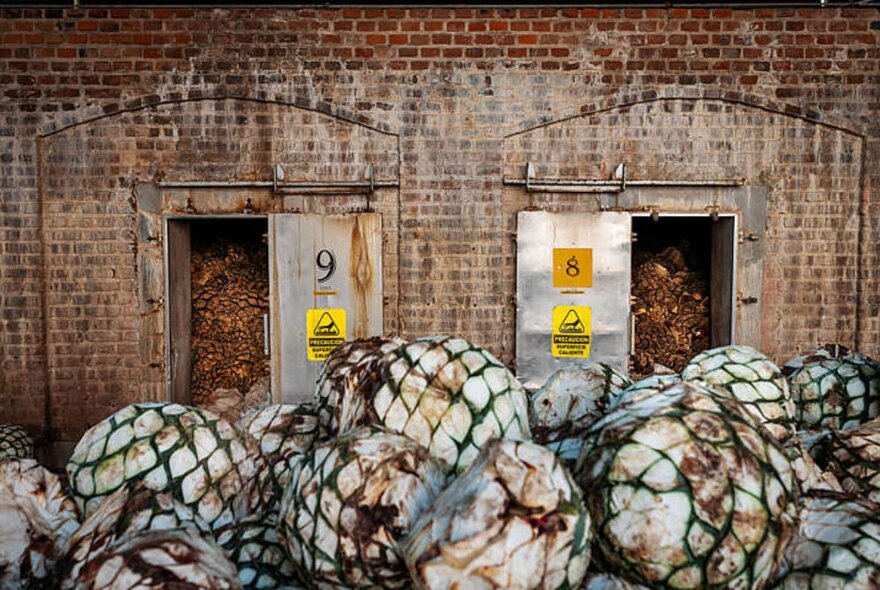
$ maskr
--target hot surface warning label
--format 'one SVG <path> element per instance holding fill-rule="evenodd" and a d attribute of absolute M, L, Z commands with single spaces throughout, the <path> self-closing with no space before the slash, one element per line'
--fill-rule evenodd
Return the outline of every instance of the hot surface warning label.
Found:
<path fill-rule="evenodd" d="M 346 315 L 344 309 L 308 309 L 307 314 L 307 339 L 308 361 L 324 361 L 334 349 L 346 340 Z"/>
<path fill-rule="evenodd" d="M 553 309 L 553 326 L 551 352 L 554 357 L 575 358 L 589 358 L 590 354 L 591 334 L 591 309 L 586 306 L 558 306 Z"/>

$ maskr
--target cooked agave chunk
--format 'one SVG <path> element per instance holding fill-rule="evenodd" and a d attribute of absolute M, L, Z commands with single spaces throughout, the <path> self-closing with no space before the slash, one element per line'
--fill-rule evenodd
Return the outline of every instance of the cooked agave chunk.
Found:
<path fill-rule="evenodd" d="M 208 412 L 172 403 L 140 403 L 127 406 L 89 429 L 77 445 L 67 466 L 67 472 L 75 499 L 86 517 L 92 514 L 106 497 L 129 481 L 141 481 L 150 489 L 158 492 L 169 491 L 179 500 L 191 507 L 215 529 L 253 511 L 260 503 L 257 493 L 258 454 L 248 450 L 251 441 L 239 435 L 229 423 Z"/>
<path fill-rule="evenodd" d="M 447 488 L 417 522 L 402 549 L 416 589 L 451 590 L 458 588 L 503 589 L 551 589 L 578 588 L 590 562 L 590 520 L 579 489 L 558 458 L 545 448 L 530 442 L 495 440 L 487 446 L 473 465 Z"/>
<path fill-rule="evenodd" d="M 340 437 L 316 446 L 297 462 L 281 506 L 279 531 L 299 578 L 322 588 L 405 588 L 409 582 L 405 567 L 398 553 L 397 542 L 407 533 L 417 517 L 430 505 L 445 483 L 445 476 L 439 464 L 424 448 L 405 436 L 371 426 L 356 429 Z"/>
<path fill-rule="evenodd" d="M 796 481 L 786 453 L 745 408 L 729 395 L 699 384 L 684 382 L 619 405 L 593 426 L 589 435 L 593 440 L 578 463 L 581 488 L 588 490 L 587 503 L 594 523 L 596 558 L 602 570 L 614 572 L 651 588 L 746 588 L 760 590 L 773 574 L 794 528 L 797 493 Z"/>
<path fill-rule="evenodd" d="M 0 544 L 0 588 L 26 588 L 46 582 L 52 574 L 57 561 L 65 554 L 71 537 L 79 526 L 77 506 L 65 491 L 59 478 L 32 459 L 7 458 L 0 460 Z"/>
<path fill-rule="evenodd" d="M 752 414 L 780 441 L 786 441 L 794 436 L 794 407 L 791 400 L 788 384 L 780 369 L 764 355 L 751 347 L 739 345 L 729 345 L 705 351 L 693 358 L 681 373 L 682 380 L 687 381 L 701 380 L 710 385 L 722 387 L 731 392 L 744 406 Z"/>

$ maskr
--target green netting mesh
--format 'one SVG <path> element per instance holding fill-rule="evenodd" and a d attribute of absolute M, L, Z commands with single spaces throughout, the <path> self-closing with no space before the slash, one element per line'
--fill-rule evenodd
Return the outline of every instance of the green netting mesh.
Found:
<path fill-rule="evenodd" d="M 444 484 L 445 478 L 439 465 L 424 448 L 406 437 L 371 426 L 356 429 L 343 436 L 315 446 L 297 464 L 282 502 L 280 529 L 284 543 L 300 578 L 322 587 L 353 588 L 405 588 L 409 577 L 398 554 L 397 543 L 408 531 L 419 514 L 429 506 Z"/>
<path fill-rule="evenodd" d="M 711 385 L 725 388 L 735 396 L 746 408 L 752 414 L 759 419 L 778 440 L 786 441 L 794 435 L 794 408 L 791 402 L 788 384 L 780 369 L 763 354 L 750 347 L 738 345 L 731 345 L 705 351 L 692 359 L 681 373 L 683 381 L 701 380 Z"/>
<path fill-rule="evenodd" d="M 727 395 L 695 383 L 681 383 L 618 406 L 593 426 L 590 435 L 593 439 L 579 462 L 578 476 L 583 489 L 590 490 L 587 500 L 596 533 L 597 557 L 604 569 L 653 588 L 760 588 L 771 577 L 793 528 L 797 485 L 785 453 L 741 404 Z"/>
<path fill-rule="evenodd" d="M 168 491 L 177 500 L 190 507 L 215 529 L 253 511 L 259 503 L 257 492 L 258 454 L 248 447 L 252 442 L 238 434 L 229 423 L 208 412 L 171 403 L 143 403 L 127 406 L 88 430 L 76 447 L 66 469 L 75 499 L 86 516 L 94 512 L 105 497 L 129 481 L 141 481 L 153 491 Z"/>
<path fill-rule="evenodd" d="M 578 589 L 590 562 L 590 520 L 579 489 L 558 458 L 550 451 L 534 443 L 496 439 L 489 444 L 470 468 L 450 484 L 417 522 L 402 549 L 416 587 L 427 589 L 477 588 L 486 589 Z"/>

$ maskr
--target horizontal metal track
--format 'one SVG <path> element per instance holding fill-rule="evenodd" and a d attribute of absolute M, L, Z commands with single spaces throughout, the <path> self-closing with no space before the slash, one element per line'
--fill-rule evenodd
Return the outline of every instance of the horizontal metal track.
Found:
<path fill-rule="evenodd" d="M 157 187 L 166 188 L 263 188 L 275 189 L 280 192 L 293 192 L 299 189 L 333 189 L 337 188 L 370 190 L 372 188 L 388 188 L 399 187 L 399 181 L 339 181 L 317 182 L 298 182 L 276 183 L 272 181 L 164 181 L 155 183 Z"/>

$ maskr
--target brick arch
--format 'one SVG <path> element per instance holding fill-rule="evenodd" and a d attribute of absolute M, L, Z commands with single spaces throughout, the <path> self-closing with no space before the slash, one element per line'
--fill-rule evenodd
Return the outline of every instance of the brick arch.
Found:
<path fill-rule="evenodd" d="M 229 96 L 147 101 L 79 120 L 66 120 L 66 125 L 37 138 L 41 236 L 44 273 L 44 332 L 48 387 L 46 423 L 62 440 L 75 440 L 89 424 L 130 402 L 160 399 L 164 391 L 164 325 L 158 295 L 147 291 L 147 285 L 161 284 L 161 263 L 147 264 L 146 259 L 161 261 L 158 228 L 162 205 L 140 206 L 135 187 L 161 180 L 270 180 L 272 164 L 282 164 L 289 179 L 346 180 L 359 178 L 365 164 L 373 164 L 377 179 L 399 177 L 399 137 L 389 130 L 349 118 L 343 112 L 315 105 Z M 399 192 L 387 190 L 371 199 L 370 206 L 396 224 Z M 395 292 L 395 239 L 387 239 L 384 280 L 390 292 Z M 331 213 L 348 206 L 337 199 L 319 203 Z"/>
<path fill-rule="evenodd" d="M 355 125 L 386 135 L 399 136 L 399 132 L 383 121 L 378 121 L 366 116 L 324 101 L 316 101 L 308 97 L 296 97 L 292 99 L 279 95 L 270 97 L 261 92 L 256 96 L 249 96 L 219 92 L 213 93 L 205 93 L 195 90 L 185 96 L 175 96 L 164 98 L 158 95 L 148 95 L 128 101 L 122 104 L 113 103 L 100 107 L 87 107 L 76 112 L 66 114 L 62 122 L 53 121 L 43 126 L 39 138 L 45 138 L 84 125 L 89 125 L 106 118 L 119 116 L 129 113 L 170 105 L 192 102 L 233 100 L 290 107 L 312 112 Z"/>
<path fill-rule="evenodd" d="M 512 130 L 505 134 L 505 139 L 528 133 L 537 129 L 562 123 L 569 120 L 628 108 L 642 104 L 674 100 L 712 100 L 755 108 L 779 115 L 794 118 L 840 131 L 864 139 L 865 135 L 854 127 L 852 121 L 844 117 L 824 114 L 812 109 L 797 105 L 774 100 L 758 94 L 746 93 L 735 90 L 704 88 L 672 88 L 666 87 L 660 90 L 647 90 L 634 94 L 617 95 L 571 107 L 556 115 L 523 120 Z"/>
<path fill-rule="evenodd" d="M 822 119 L 818 115 L 736 93 L 690 92 L 661 95 L 650 93 L 583 107 L 552 120 L 526 122 L 504 138 L 504 174 L 518 178 L 526 161 L 537 164 L 539 177 L 607 178 L 616 163 L 626 160 L 631 178 L 686 179 L 745 177 L 746 184 L 768 188 L 767 253 L 764 262 L 761 342 L 749 342 L 781 361 L 822 341 L 833 338 L 858 347 L 865 328 L 867 287 L 860 278 L 867 267 L 870 220 L 864 212 L 868 197 L 865 181 L 867 138 L 846 121 Z M 558 211 L 583 205 L 557 195 L 531 195 L 526 204 Z M 526 200 L 509 190 L 507 209 L 514 210 Z M 870 332 L 864 338 L 876 339 Z"/>

